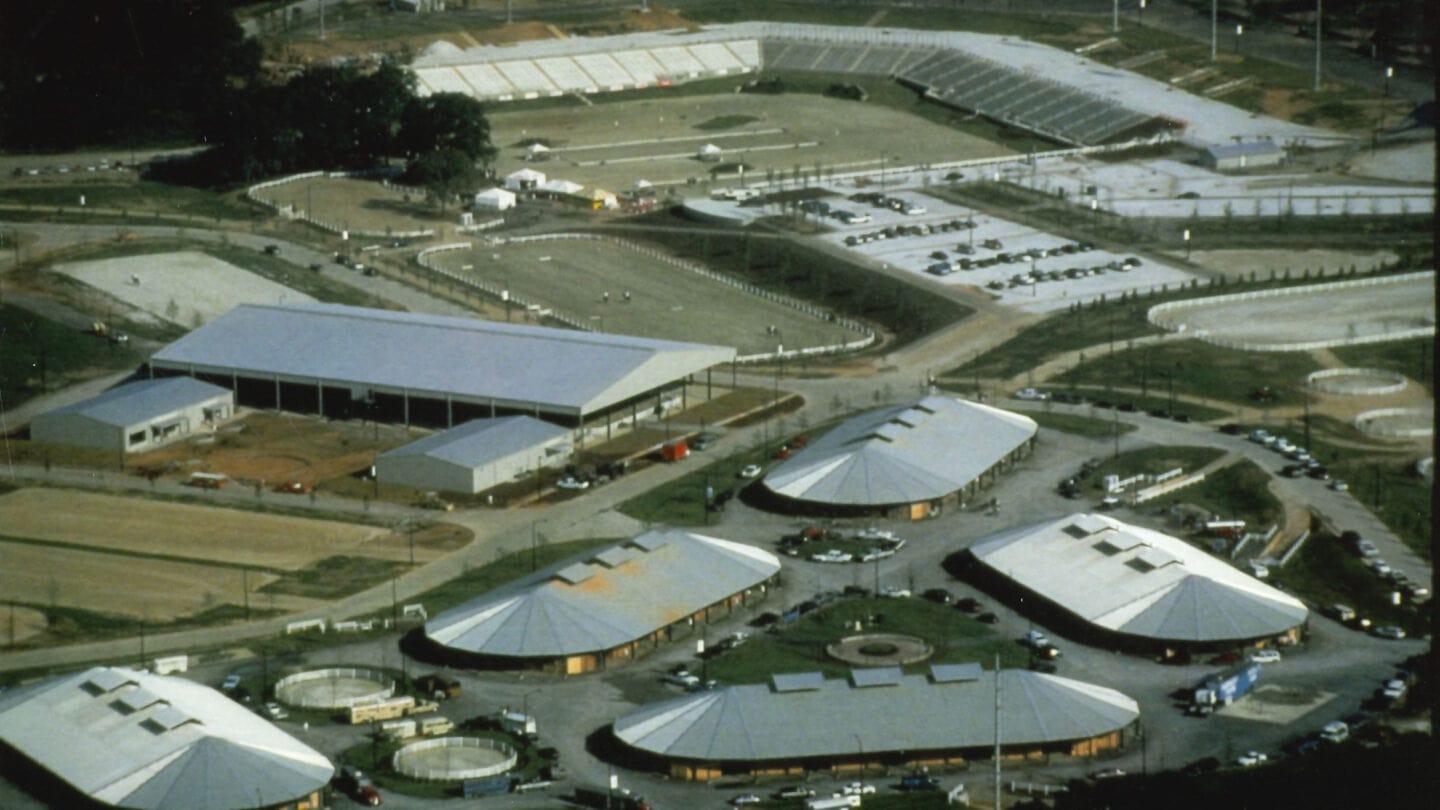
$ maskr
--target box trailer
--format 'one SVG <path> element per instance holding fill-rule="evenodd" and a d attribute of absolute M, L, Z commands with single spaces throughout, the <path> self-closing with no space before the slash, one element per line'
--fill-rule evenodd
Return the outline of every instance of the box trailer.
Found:
<path fill-rule="evenodd" d="M 534 717 L 523 713 L 510 711 L 501 711 L 498 716 L 498 722 L 503 731 L 532 739 L 538 736 L 538 727 Z"/>
<path fill-rule="evenodd" d="M 406 696 L 357 705 L 349 708 L 348 716 L 350 724 L 355 724 L 396 719 L 406 716 L 415 706 L 414 698 Z"/>
<path fill-rule="evenodd" d="M 1194 691 L 1192 702 L 1199 706 L 1229 705 L 1235 700 L 1247 694 L 1259 680 L 1261 668 L 1259 664 L 1252 663 L 1233 668 L 1224 672 L 1208 676 L 1199 683 Z"/>

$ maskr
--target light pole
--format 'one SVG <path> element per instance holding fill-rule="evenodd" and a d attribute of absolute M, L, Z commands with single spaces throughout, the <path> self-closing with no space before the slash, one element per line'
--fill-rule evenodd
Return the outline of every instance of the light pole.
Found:
<path fill-rule="evenodd" d="M 860 771 L 860 792 L 863 797 L 864 791 L 864 782 L 865 768 L 863 742 L 859 734 L 854 735 L 856 740 L 859 759 L 858 764 Z"/>
<path fill-rule="evenodd" d="M 1383 97 L 1388 99 L 1388 94 L 1390 81 L 1393 77 L 1394 73 L 1394 68 L 1390 66 L 1387 66 L 1384 73 Z"/>
<path fill-rule="evenodd" d="M 1113 0 L 1112 9 L 1112 32 L 1119 32 L 1119 0 Z"/>
<path fill-rule="evenodd" d="M 1212 0 L 1211 15 L 1211 27 L 1210 50 L 1209 60 L 1212 62 L 1216 61 L 1217 57 L 1218 11 L 1218 0 Z"/>
<path fill-rule="evenodd" d="M 1237 55 L 1240 51 L 1240 47 L 1241 37 L 1243 33 L 1243 24 L 1237 24 L 1235 28 L 1235 52 Z"/>
<path fill-rule="evenodd" d="M 1147 4 L 1146 0 L 1139 0 L 1137 18 L 1137 24 L 1141 27 L 1143 27 L 1143 13 Z"/>
<path fill-rule="evenodd" d="M 1098 230 L 1098 199 L 1092 199 L 1090 202 L 1090 207 L 1092 211 L 1092 229 L 1099 231 Z"/>
<path fill-rule="evenodd" d="M 1185 258 L 1187 262 L 1190 260 L 1191 254 L 1191 232 L 1188 228 L 1183 231 L 1183 239 L 1185 247 Z"/>

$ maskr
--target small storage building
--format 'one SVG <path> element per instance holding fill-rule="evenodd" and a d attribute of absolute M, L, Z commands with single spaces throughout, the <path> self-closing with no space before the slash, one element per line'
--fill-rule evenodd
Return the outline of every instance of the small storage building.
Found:
<path fill-rule="evenodd" d="M 473 494 L 523 476 L 537 469 L 567 458 L 571 449 L 568 429 L 528 416 L 512 416 L 492 419 L 476 419 L 382 454 L 375 460 L 376 476 L 381 483 L 402 485 L 420 489 Z"/>
<path fill-rule="evenodd" d="M 479 211 L 502 211 L 515 207 L 517 199 L 514 193 L 502 188 L 489 188 L 474 195 L 472 203 L 473 209 Z"/>
<path fill-rule="evenodd" d="M 205 425 L 212 425 L 230 418 L 234 411 L 234 394 L 227 389 L 189 378 L 147 379 L 123 385 L 89 399 L 53 410 L 35 418 L 31 425 L 31 439 L 38 442 L 131 453 L 147 451 L 188 435 Z"/>
<path fill-rule="evenodd" d="M 1278 166 L 1286 155 L 1285 150 L 1272 141 L 1261 140 L 1210 147 L 1201 156 L 1201 166 L 1219 171 L 1231 171 Z"/>

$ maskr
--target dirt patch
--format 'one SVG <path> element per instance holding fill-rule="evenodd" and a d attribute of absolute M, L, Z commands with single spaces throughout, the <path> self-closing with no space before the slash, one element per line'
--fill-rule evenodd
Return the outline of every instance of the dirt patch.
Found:
<path fill-rule="evenodd" d="M 1262 111 L 1266 114 L 1284 120 L 1293 120 L 1296 115 L 1314 108 L 1313 102 L 1307 99 L 1297 97 L 1296 91 L 1284 89 L 1265 90 L 1261 98 Z"/>
<path fill-rule="evenodd" d="M 44 613 L 39 610 L 12 606 L 7 611 L 5 620 L 7 625 L 2 637 L 5 645 L 12 645 L 33 637 L 43 634 L 48 628 L 48 622 Z"/>
<path fill-rule="evenodd" d="M 449 222 L 455 212 L 453 207 L 443 210 L 427 202 L 423 195 L 386 187 L 377 181 L 349 178 L 314 177 L 297 180 L 269 187 L 256 192 L 257 197 L 279 206 L 291 206 L 297 211 L 309 211 L 317 219 L 351 229 L 371 231 L 408 231 L 432 229 L 439 223 Z"/>
<path fill-rule="evenodd" d="M 224 425 L 213 434 L 201 436 L 135 457 L 128 467 L 139 474 L 156 474 L 182 481 L 192 472 L 200 471 L 224 474 L 241 484 L 265 487 L 292 481 L 313 485 L 368 469 L 376 455 L 420 438 L 424 434 L 396 426 L 329 421 L 297 415 L 249 412 L 239 421 Z"/>
<path fill-rule="evenodd" d="M 383 534 L 383 530 L 346 523 L 252 513 L 194 505 L 151 501 L 103 494 L 29 488 L 0 496 L 0 525 L 7 536 L 59 543 L 126 554 L 153 555 L 294 571 L 339 551 L 355 551 Z M 115 559 L 109 556 L 113 576 Z"/>
<path fill-rule="evenodd" d="M 252 589 L 272 581 L 272 576 L 201 564 L 133 558 L 118 562 L 115 555 L 21 543 L 0 542 L 6 565 L 0 569 L 0 590 L 13 600 L 30 605 L 76 608 L 98 613 L 123 616 L 155 622 L 170 621 L 224 604 L 239 604 L 244 600 L 243 587 L 247 582 Z"/>

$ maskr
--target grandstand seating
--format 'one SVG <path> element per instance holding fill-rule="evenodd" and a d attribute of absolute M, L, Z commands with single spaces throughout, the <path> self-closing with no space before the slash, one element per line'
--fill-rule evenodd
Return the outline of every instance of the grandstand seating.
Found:
<path fill-rule="evenodd" d="M 665 76 L 682 76 L 697 75 L 705 71 L 704 65 L 695 58 L 685 47 L 678 47 L 651 48 L 651 53 L 661 65 Z"/>
<path fill-rule="evenodd" d="M 579 68 L 593 80 L 593 84 L 601 88 L 624 87 L 633 86 L 637 83 L 649 83 L 645 80 L 637 78 L 629 72 L 610 54 L 598 53 L 577 55 L 574 59 Z"/>
<path fill-rule="evenodd" d="M 473 88 L 476 95 L 483 98 L 493 98 L 515 94 L 515 88 L 491 64 L 477 64 L 475 65 L 464 65 L 458 68 L 461 77 Z"/>
<path fill-rule="evenodd" d="M 516 93 L 536 93 L 549 94 L 553 92 L 558 92 L 558 88 L 536 67 L 534 62 L 529 60 L 516 60 L 512 61 L 494 63 L 494 66 L 515 89 Z"/>
<path fill-rule="evenodd" d="M 627 50 L 614 52 L 612 55 L 619 66 L 638 84 L 653 85 L 664 72 L 660 64 L 646 50 Z M 577 56 L 577 61 L 583 58 Z"/>
<path fill-rule="evenodd" d="M 548 78 L 551 83 L 557 88 L 570 90 L 579 89 L 589 89 L 598 84 L 570 58 L 566 57 L 559 58 L 545 58 L 532 60 L 535 67 Z"/>
<path fill-rule="evenodd" d="M 743 69 L 741 62 L 723 44 L 717 43 L 692 44 L 688 49 L 694 58 L 702 64 L 706 70 L 714 72 L 731 72 Z"/>

